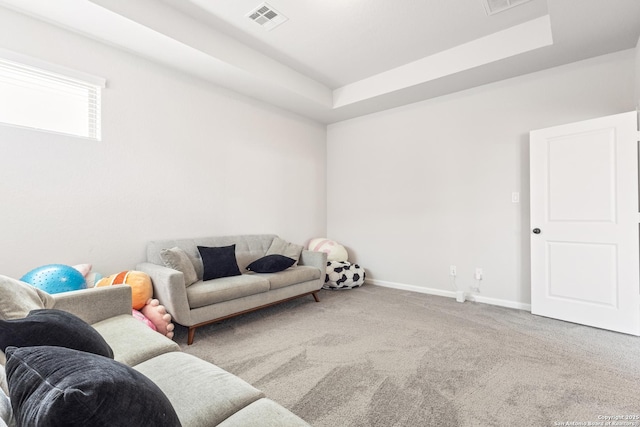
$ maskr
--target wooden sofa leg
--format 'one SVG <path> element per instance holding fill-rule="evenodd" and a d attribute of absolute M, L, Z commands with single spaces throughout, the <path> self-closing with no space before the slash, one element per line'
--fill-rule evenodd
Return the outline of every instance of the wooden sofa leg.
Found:
<path fill-rule="evenodd" d="M 196 329 L 195 327 L 189 327 L 188 332 L 188 339 L 187 344 L 190 345 L 193 343 L 195 333 Z"/>
<path fill-rule="evenodd" d="M 312 292 L 312 294 L 314 298 L 315 302 L 320 302 L 318 295 L 318 292 L 316 291 L 314 292 Z"/>

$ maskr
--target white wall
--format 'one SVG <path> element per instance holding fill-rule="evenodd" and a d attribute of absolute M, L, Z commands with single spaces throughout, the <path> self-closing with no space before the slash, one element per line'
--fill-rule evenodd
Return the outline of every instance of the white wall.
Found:
<path fill-rule="evenodd" d="M 145 258 L 145 243 L 151 239 L 246 233 L 276 233 L 284 238 L 301 244 L 326 232 L 325 164 L 326 160 L 326 128 L 322 125 L 248 99 L 78 35 L 0 8 L 0 47 L 107 78 L 108 86 L 103 95 L 103 142 L 97 142 L 15 128 L 0 126 L 0 274 L 18 277 L 35 267 L 51 263 L 93 263 L 94 271 L 109 274 L 132 268 Z"/>
<path fill-rule="evenodd" d="M 640 116 L 640 37 L 635 49 L 636 54 L 635 55 L 635 90 L 636 108 Z"/>
<path fill-rule="evenodd" d="M 454 94 L 335 124 L 328 126 L 328 215 L 328 237 L 343 243 L 349 249 L 352 260 L 360 262 L 374 281 L 394 286 L 439 292 L 452 290 L 448 265 L 457 265 L 457 283 L 466 290 L 473 284 L 475 267 L 483 267 L 484 273 L 480 296 L 495 303 L 523 307 L 530 303 L 528 137 L 530 130 L 632 110 L 634 106 L 634 49 L 528 75 Z M 514 191 L 520 192 L 521 203 L 515 205 L 511 199 Z"/>

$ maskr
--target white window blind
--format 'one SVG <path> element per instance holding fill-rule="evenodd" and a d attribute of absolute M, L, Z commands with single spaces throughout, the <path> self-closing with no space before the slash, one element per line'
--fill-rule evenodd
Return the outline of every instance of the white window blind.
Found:
<path fill-rule="evenodd" d="M 101 90 L 105 85 L 104 79 L 91 76 L 85 76 L 80 73 L 43 63 L 37 60 L 27 60 L 22 56 L 19 61 L 14 60 L 17 54 L 13 55 L 14 58 L 8 59 L 0 51 L 0 123 L 37 129 L 100 140 L 101 136 L 100 120 Z"/>

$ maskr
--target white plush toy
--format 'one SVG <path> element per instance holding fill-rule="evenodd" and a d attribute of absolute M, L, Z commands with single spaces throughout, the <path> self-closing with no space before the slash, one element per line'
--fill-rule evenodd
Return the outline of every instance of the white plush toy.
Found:
<path fill-rule="evenodd" d="M 348 259 L 348 255 L 347 251 L 344 246 L 334 241 L 330 240 L 326 238 L 313 238 L 309 243 L 308 248 L 312 251 L 323 252 L 327 253 L 327 261 L 339 261 L 346 262 Z"/>
<path fill-rule="evenodd" d="M 77 270 L 82 274 L 85 279 L 86 284 L 86 288 L 93 288 L 98 281 L 104 277 L 100 273 L 92 272 L 92 264 L 84 263 L 86 264 L 82 264 L 74 265 L 73 268 Z"/>

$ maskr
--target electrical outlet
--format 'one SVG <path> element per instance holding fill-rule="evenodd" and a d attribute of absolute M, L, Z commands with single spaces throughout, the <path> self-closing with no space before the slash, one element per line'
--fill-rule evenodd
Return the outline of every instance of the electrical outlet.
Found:
<path fill-rule="evenodd" d="M 475 270 L 475 276 L 474 276 L 476 280 L 482 280 L 483 276 L 483 272 L 482 268 L 477 267 Z"/>
<path fill-rule="evenodd" d="M 450 265 L 450 276 L 457 276 L 457 270 L 455 265 Z"/>

